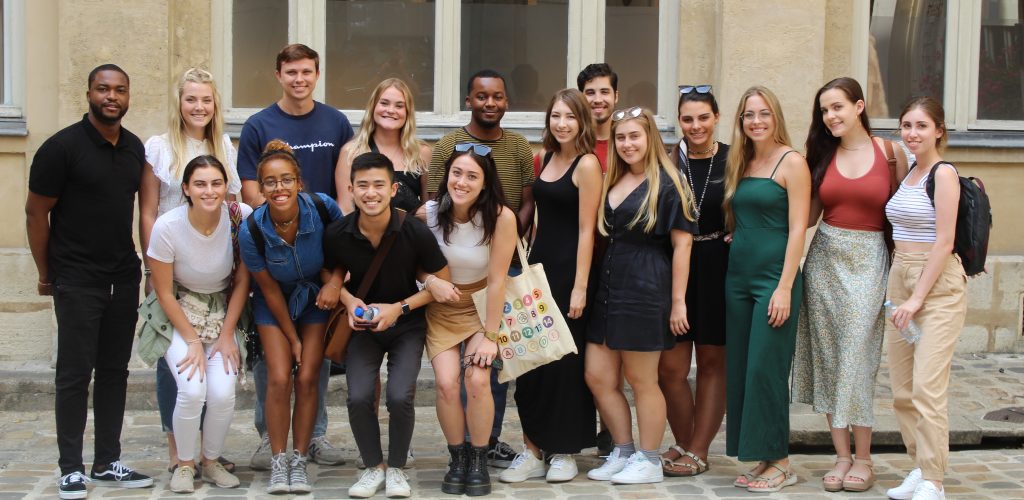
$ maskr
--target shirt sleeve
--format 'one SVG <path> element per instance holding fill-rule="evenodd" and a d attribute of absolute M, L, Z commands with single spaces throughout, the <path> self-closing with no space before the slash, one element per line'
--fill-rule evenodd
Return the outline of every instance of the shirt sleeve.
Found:
<path fill-rule="evenodd" d="M 227 134 L 223 135 L 223 148 L 225 152 L 227 163 L 225 166 L 229 175 L 228 190 L 229 194 L 240 195 L 241 187 L 241 181 L 238 172 L 237 164 L 238 162 L 238 153 Z"/>
<path fill-rule="evenodd" d="M 168 218 L 161 216 L 155 222 L 151 234 L 149 246 L 146 253 L 147 256 L 163 263 L 172 264 L 175 260 L 175 255 L 173 241 L 174 239 L 171 234 L 171 229 L 168 224 Z"/>
<path fill-rule="evenodd" d="M 54 198 L 58 198 L 62 192 L 66 181 L 68 166 L 68 159 L 63 145 L 51 139 L 44 142 L 35 154 L 30 170 L 29 181 L 29 190 L 33 193 L 43 196 Z"/>
<path fill-rule="evenodd" d="M 668 175 L 662 173 L 660 181 L 659 197 L 657 207 L 657 219 L 655 225 L 654 234 L 670 236 L 671 230 L 681 230 L 695 235 L 698 231 L 696 223 L 686 217 L 683 211 L 682 198 L 677 188 Z"/>
<path fill-rule="evenodd" d="M 432 152 L 431 159 L 428 171 L 428 192 L 437 193 L 439 188 L 444 175 L 444 166 L 451 154 L 453 145 L 450 142 L 449 136 L 445 136 L 434 145 Z"/>
<path fill-rule="evenodd" d="M 426 224 L 414 217 L 405 222 L 411 227 L 410 233 L 413 238 L 413 245 L 417 250 L 419 267 L 428 273 L 436 273 L 442 269 L 447 265 L 447 261 L 437 242 L 437 240 Z"/>
<path fill-rule="evenodd" d="M 524 187 L 532 185 L 536 177 L 536 173 L 534 169 L 534 157 L 532 149 L 526 140 L 522 137 L 521 143 L 518 147 L 518 158 L 523 188 Z"/>
<path fill-rule="evenodd" d="M 240 137 L 237 155 L 237 170 L 239 177 L 243 180 L 256 180 L 256 166 L 262 150 L 260 144 L 259 133 L 251 118 L 243 125 Z"/>
<path fill-rule="evenodd" d="M 343 264 L 341 249 L 341 229 L 343 222 L 340 220 L 335 220 L 326 227 L 323 239 L 324 269 L 332 269 L 332 270 Z"/>
<path fill-rule="evenodd" d="M 257 273 L 267 268 L 265 258 L 257 249 L 252 235 L 249 230 L 249 218 L 256 217 L 255 210 L 249 216 L 244 219 L 239 229 L 238 240 L 241 258 L 251 273 Z M 264 243 L 266 237 L 264 234 Z"/>

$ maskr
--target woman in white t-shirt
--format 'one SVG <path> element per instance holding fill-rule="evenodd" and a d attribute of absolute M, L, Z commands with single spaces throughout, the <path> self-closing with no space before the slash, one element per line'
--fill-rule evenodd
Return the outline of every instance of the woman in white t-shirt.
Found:
<path fill-rule="evenodd" d="M 177 396 L 173 414 L 173 422 L 178 464 L 168 487 L 174 492 L 191 493 L 194 489 L 196 444 L 204 402 L 207 408 L 203 422 L 202 450 L 203 479 L 223 487 L 236 487 L 240 481 L 218 462 L 234 411 L 236 379 L 241 363 L 236 334 L 236 326 L 248 296 L 250 278 L 244 263 L 234 257 L 231 212 L 239 222 L 253 211 L 245 204 L 230 206 L 224 202 L 227 191 L 227 173 L 220 161 L 208 154 L 191 160 L 185 167 L 181 186 L 187 205 L 172 209 L 157 219 L 153 227 L 147 253 L 151 267 L 153 286 L 160 304 L 174 328 L 171 343 L 164 357 L 177 383 Z"/>
<path fill-rule="evenodd" d="M 173 209 L 187 204 L 182 191 L 182 178 L 186 164 L 199 155 L 213 155 L 225 166 L 228 198 L 234 200 L 239 193 L 241 186 L 236 167 L 237 154 L 227 134 L 223 133 L 223 122 L 219 94 L 211 74 L 200 68 L 187 69 L 177 84 L 177 98 L 172 105 L 171 119 L 167 133 L 151 137 L 145 144 L 147 166 L 144 170 L 140 188 L 140 243 L 147 249 L 155 219 Z M 167 436 L 169 457 L 169 471 L 173 470 L 177 453 L 173 434 L 171 413 L 174 408 L 175 382 L 162 358 L 157 361 L 157 398 L 163 429 Z M 146 256 L 146 293 L 150 292 L 150 259 Z M 230 471 L 234 472 L 234 464 L 221 458 L 221 462 Z"/>

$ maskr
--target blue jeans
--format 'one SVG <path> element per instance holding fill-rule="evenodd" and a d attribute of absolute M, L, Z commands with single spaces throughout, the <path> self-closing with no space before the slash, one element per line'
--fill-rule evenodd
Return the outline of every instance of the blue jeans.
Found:
<path fill-rule="evenodd" d="M 507 396 L 509 387 L 509 383 L 498 383 L 498 370 L 492 369 L 490 382 L 493 401 L 494 401 L 494 419 L 492 424 L 491 437 L 492 440 L 499 440 L 507 404 Z M 508 277 L 514 277 L 522 274 L 522 268 L 517 266 L 510 266 L 508 273 Z M 468 399 L 464 383 L 460 390 L 460 396 L 463 408 L 466 408 Z M 468 428 L 466 431 L 466 440 L 469 440 Z"/>
<path fill-rule="evenodd" d="M 264 409 L 267 387 L 267 372 L 265 360 L 261 357 L 255 362 L 252 370 L 256 392 L 256 402 L 254 410 L 254 426 L 261 437 L 267 433 Z M 328 422 L 325 399 L 330 373 L 330 360 L 325 359 L 322 365 L 318 388 L 318 403 L 317 416 L 312 434 L 313 438 L 325 436 Z"/>

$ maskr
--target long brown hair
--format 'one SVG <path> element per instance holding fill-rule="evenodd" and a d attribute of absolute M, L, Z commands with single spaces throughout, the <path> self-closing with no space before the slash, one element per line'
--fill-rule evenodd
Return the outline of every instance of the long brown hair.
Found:
<path fill-rule="evenodd" d="M 787 131 L 781 106 L 775 94 L 765 87 L 759 86 L 752 86 L 740 98 L 735 117 L 733 131 L 732 146 L 729 150 L 725 176 L 725 193 L 723 204 L 727 230 L 732 231 L 735 226 L 735 220 L 731 205 L 733 197 L 739 184 L 746 172 L 749 162 L 754 158 L 754 144 L 744 132 L 742 115 L 746 106 L 748 99 L 754 96 L 759 96 L 765 101 L 775 120 L 775 129 L 772 137 L 776 143 L 791 147 L 790 137 Z"/>
<path fill-rule="evenodd" d="M 807 162 L 810 168 L 812 179 L 812 192 L 816 194 L 824 178 L 825 173 L 841 142 L 841 138 L 833 136 L 824 122 L 824 117 L 820 101 L 822 94 L 833 89 L 837 89 L 843 92 L 849 102 L 854 105 L 859 101 L 864 102 L 865 98 L 861 87 L 857 81 L 849 77 L 841 77 L 832 80 L 824 85 L 815 96 L 812 108 L 812 117 L 805 145 Z M 867 134 L 871 135 L 871 128 L 866 108 L 860 112 L 860 122 Z"/>
<path fill-rule="evenodd" d="M 651 112 L 644 108 L 639 116 L 634 117 L 628 116 L 622 119 L 613 121 L 611 131 L 613 140 L 619 126 L 633 120 L 639 123 L 646 134 L 648 146 L 642 161 L 644 168 L 644 174 L 648 184 L 645 200 L 627 227 L 632 228 L 643 222 L 643 232 L 648 233 L 654 229 L 657 218 L 658 197 L 660 190 L 660 172 L 664 172 L 672 182 L 680 197 L 684 216 L 689 220 L 694 220 L 692 209 L 692 197 L 686 184 L 681 182 L 677 168 L 669 158 Z M 608 232 L 605 216 L 605 206 L 609 190 L 629 170 L 629 166 L 618 154 L 617 150 L 614 146 L 609 149 L 609 159 L 607 172 L 604 178 L 598 214 L 598 229 L 601 234 L 607 236 Z"/>
<path fill-rule="evenodd" d="M 561 146 L 550 131 L 550 117 L 555 103 L 561 101 L 570 109 L 579 125 L 579 131 L 574 142 L 577 154 L 585 154 L 592 153 L 596 142 L 591 110 L 584 95 L 578 89 L 566 88 L 555 93 L 550 101 L 545 114 L 545 122 L 542 134 L 542 145 L 546 151 L 560 152 Z"/>

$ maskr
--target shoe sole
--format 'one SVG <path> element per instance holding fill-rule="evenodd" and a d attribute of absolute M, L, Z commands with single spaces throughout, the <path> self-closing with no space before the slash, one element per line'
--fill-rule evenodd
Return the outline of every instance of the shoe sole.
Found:
<path fill-rule="evenodd" d="M 278 484 L 276 485 L 272 485 L 267 487 L 266 492 L 269 494 L 276 495 L 281 494 L 285 494 L 289 493 L 289 486 L 286 484 Z"/>
<path fill-rule="evenodd" d="M 203 478 L 202 481 L 206 483 L 212 484 L 219 488 L 234 488 L 238 487 L 241 483 L 229 484 L 224 484 L 214 481 L 210 479 Z"/>
<path fill-rule="evenodd" d="M 655 477 L 655 478 L 628 479 L 622 479 L 618 480 L 614 479 L 611 479 L 611 484 L 615 485 L 622 484 L 644 484 L 659 483 L 664 481 L 664 477 L 660 478 Z"/>
<path fill-rule="evenodd" d="M 151 487 L 154 483 L 152 478 L 143 480 L 125 481 L 118 481 L 97 479 L 93 478 L 92 481 L 95 486 L 100 487 L 119 488 L 130 489 Z"/>
<path fill-rule="evenodd" d="M 88 494 L 88 490 L 78 492 L 59 492 L 59 498 L 62 499 L 72 500 L 77 499 L 82 499 L 87 498 Z"/>
<path fill-rule="evenodd" d="M 483 496 L 488 495 L 492 492 L 491 484 L 485 484 L 483 485 L 466 486 L 465 491 L 466 496 Z"/>
<path fill-rule="evenodd" d="M 465 484 L 449 483 L 442 482 L 441 489 L 442 492 L 447 494 L 460 495 L 465 493 L 466 489 Z"/>
<path fill-rule="evenodd" d="M 524 478 L 518 478 L 508 479 L 504 478 L 499 475 L 499 481 L 505 483 L 515 483 L 524 482 L 531 479 L 543 478 L 547 476 L 546 475 L 545 471 L 541 470 L 539 473 L 533 472 L 528 475 Z"/>
<path fill-rule="evenodd" d="M 777 492 L 781 490 L 786 487 L 796 484 L 799 480 L 795 474 L 789 478 L 785 480 L 777 486 L 764 488 L 752 488 L 748 486 L 747 491 L 754 493 L 772 493 Z"/>
<path fill-rule="evenodd" d="M 551 483 L 562 483 L 569 482 L 575 479 L 576 475 L 577 477 L 579 473 L 575 474 L 571 477 L 565 478 L 552 478 L 545 476 L 545 478 L 546 482 Z"/>
<path fill-rule="evenodd" d="M 308 485 L 304 487 L 295 487 L 289 486 L 288 492 L 290 493 L 307 494 L 312 492 L 312 487 Z"/>
<path fill-rule="evenodd" d="M 385 495 L 388 498 L 407 498 L 411 497 L 411 491 L 402 491 L 400 492 L 386 492 Z"/>

